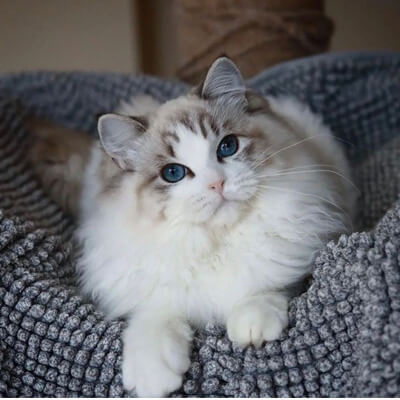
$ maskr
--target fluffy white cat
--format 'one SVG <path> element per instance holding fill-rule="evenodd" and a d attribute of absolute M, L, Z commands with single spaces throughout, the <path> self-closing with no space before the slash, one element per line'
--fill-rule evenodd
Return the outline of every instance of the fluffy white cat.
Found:
<path fill-rule="evenodd" d="M 264 98 L 247 89 L 236 66 L 226 57 L 214 61 L 203 84 L 188 94 L 162 104 L 148 98 L 138 98 L 131 104 L 125 104 L 118 112 L 130 115 L 106 114 L 99 119 L 100 143 L 92 143 L 89 161 L 85 163 L 83 184 L 80 193 L 80 226 L 78 235 L 83 247 L 79 267 L 83 291 L 92 297 L 109 318 L 127 317 L 127 327 L 123 336 L 123 383 L 127 390 L 135 389 L 139 396 L 153 397 L 164 396 L 179 388 L 190 364 L 191 326 L 201 326 L 210 321 L 225 324 L 230 339 L 241 346 L 256 345 L 278 338 L 288 322 L 288 296 L 285 289 L 308 274 L 318 251 L 327 241 L 350 229 L 355 197 L 345 156 L 328 129 L 307 107 L 289 98 Z"/>

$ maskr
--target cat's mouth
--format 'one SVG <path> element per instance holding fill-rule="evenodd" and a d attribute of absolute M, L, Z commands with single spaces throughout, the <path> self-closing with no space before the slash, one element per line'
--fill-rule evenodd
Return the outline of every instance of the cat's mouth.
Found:
<path fill-rule="evenodd" d="M 210 217 L 213 217 L 220 213 L 220 211 L 224 209 L 230 201 L 223 196 L 221 194 L 221 197 L 217 205 L 214 206 L 214 208 L 211 213 Z"/>
<path fill-rule="evenodd" d="M 213 214 L 215 214 L 226 204 L 227 200 L 223 197 L 222 196 L 221 200 L 217 206 L 214 210 Z"/>
<path fill-rule="evenodd" d="M 213 215 L 215 215 L 222 211 L 223 210 L 228 208 L 232 209 L 239 206 L 240 200 L 234 199 L 230 199 L 222 195 L 221 200 L 214 210 Z"/>

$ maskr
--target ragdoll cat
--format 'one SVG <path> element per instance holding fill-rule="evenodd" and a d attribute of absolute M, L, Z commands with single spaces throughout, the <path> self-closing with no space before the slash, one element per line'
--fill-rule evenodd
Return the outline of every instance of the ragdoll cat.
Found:
<path fill-rule="evenodd" d="M 148 98 L 138 98 L 132 105 L 126 104 L 120 112 L 131 115 L 106 114 L 100 117 L 98 125 L 100 142 L 93 141 L 86 150 L 69 151 L 58 161 L 45 164 L 56 147 L 65 150 L 60 133 L 53 142 L 50 135 L 34 148 L 34 160 L 45 184 L 56 179 L 60 184 L 53 194 L 66 209 L 74 210 L 79 203 L 79 239 L 82 244 L 82 256 L 78 265 L 83 293 L 90 294 L 109 318 L 127 317 L 127 327 L 123 336 L 123 382 L 126 389 L 135 389 L 139 396 L 164 396 L 179 388 L 190 363 L 191 326 L 201 326 L 210 320 L 226 325 L 229 338 L 240 346 L 260 346 L 263 342 L 277 339 L 288 322 L 288 296 L 285 289 L 308 274 L 318 251 L 326 241 L 349 229 L 355 200 L 354 190 L 349 181 L 349 170 L 343 152 L 322 122 L 303 105 L 288 98 L 264 98 L 247 89 L 237 68 L 228 58 L 222 57 L 213 63 L 203 83 L 188 94 L 162 104 Z M 65 132 L 64 141 L 73 139 Z"/>

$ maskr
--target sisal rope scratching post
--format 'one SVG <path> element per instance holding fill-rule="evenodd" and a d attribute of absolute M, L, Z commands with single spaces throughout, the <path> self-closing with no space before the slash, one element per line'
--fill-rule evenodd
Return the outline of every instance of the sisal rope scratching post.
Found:
<path fill-rule="evenodd" d="M 202 78 L 211 62 L 223 53 L 233 59 L 237 64 L 246 78 L 251 77 L 266 67 L 291 59 L 319 53 L 328 49 L 331 36 L 333 32 L 333 24 L 329 18 L 324 15 L 323 0 L 175 0 L 177 19 L 178 38 L 180 51 L 181 61 L 177 74 L 179 78 L 191 83 L 196 83 Z"/>

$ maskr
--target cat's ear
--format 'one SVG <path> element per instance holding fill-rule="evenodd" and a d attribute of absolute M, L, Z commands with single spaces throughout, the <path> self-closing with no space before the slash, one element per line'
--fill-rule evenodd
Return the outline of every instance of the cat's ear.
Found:
<path fill-rule="evenodd" d="M 232 60 L 226 57 L 220 57 L 210 67 L 203 83 L 199 88 L 198 92 L 203 99 L 216 99 L 223 97 L 228 102 L 233 99 L 235 103 L 240 99 L 245 101 L 245 94 L 246 90 L 243 78 L 239 70 Z"/>
<path fill-rule="evenodd" d="M 117 164 L 121 168 L 125 170 L 134 170 L 134 163 L 138 150 L 138 140 L 147 129 L 147 120 L 141 117 L 139 118 L 124 116 L 116 114 L 105 114 L 100 117 L 98 121 L 98 130 L 101 143 L 105 151 Z"/>

